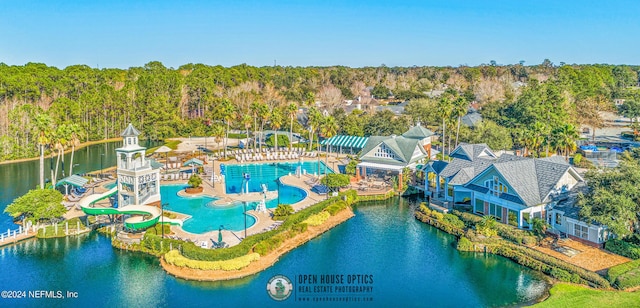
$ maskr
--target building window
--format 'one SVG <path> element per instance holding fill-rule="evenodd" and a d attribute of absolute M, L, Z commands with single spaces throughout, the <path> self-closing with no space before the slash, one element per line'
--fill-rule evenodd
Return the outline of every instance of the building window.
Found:
<path fill-rule="evenodd" d="M 558 225 L 562 225 L 562 215 L 560 213 L 556 213 L 555 216 L 555 224 Z"/>
<path fill-rule="evenodd" d="M 492 179 L 485 181 L 484 186 L 489 189 L 489 192 L 495 196 L 499 196 L 503 193 L 508 193 L 508 188 L 505 184 L 501 182 L 498 176 L 494 176 L 493 179 Z"/>
<path fill-rule="evenodd" d="M 519 216 L 518 218 L 518 211 L 508 210 L 508 224 L 518 227 Z"/>
<path fill-rule="evenodd" d="M 375 154 L 374 152 L 374 157 L 396 159 L 396 157 L 394 153 L 383 144 L 376 150 Z"/>
<path fill-rule="evenodd" d="M 474 209 L 475 213 L 482 214 L 484 214 L 484 205 L 483 201 L 479 199 L 475 199 L 475 205 Z"/>
<path fill-rule="evenodd" d="M 588 227 L 577 224 L 574 224 L 574 235 L 577 237 L 584 239 L 588 239 Z"/>

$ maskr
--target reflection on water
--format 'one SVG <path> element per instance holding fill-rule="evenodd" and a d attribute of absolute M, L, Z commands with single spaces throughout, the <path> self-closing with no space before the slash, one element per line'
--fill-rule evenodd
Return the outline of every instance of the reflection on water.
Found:
<path fill-rule="evenodd" d="M 2 306 L 28 305 L 39 306 L 61 305 L 136 306 L 282 306 L 269 298 L 265 290 L 267 281 L 276 274 L 283 274 L 293 279 L 302 274 L 365 274 L 374 276 L 373 306 L 483 307 L 517 305 L 539 297 L 545 292 L 546 284 L 541 276 L 504 258 L 478 253 L 461 253 L 454 249 L 454 237 L 413 219 L 413 208 L 417 205 L 405 199 L 396 198 L 382 203 L 373 202 L 355 207 L 356 216 L 319 237 L 281 257 L 280 261 L 263 272 L 243 279 L 226 282 L 196 282 L 177 279 L 167 274 L 161 269 L 157 258 L 144 254 L 118 250 L 111 247 L 109 238 L 95 233 L 59 239 L 33 240 L 0 249 L 0 263 L 2 267 L 0 285 L 22 290 L 68 290 L 78 292 L 79 298 L 65 301 L 43 300 L 7 300 Z M 291 297 L 286 304 L 304 306 Z"/>

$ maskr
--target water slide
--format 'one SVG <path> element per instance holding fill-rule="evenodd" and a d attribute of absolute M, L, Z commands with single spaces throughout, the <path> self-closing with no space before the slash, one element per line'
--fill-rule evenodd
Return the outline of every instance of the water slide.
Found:
<path fill-rule="evenodd" d="M 182 226 L 182 221 L 177 219 L 172 219 L 165 217 L 161 217 L 161 210 L 154 206 L 138 205 L 130 205 L 119 208 L 107 207 L 92 207 L 92 205 L 99 201 L 109 197 L 117 193 L 117 186 L 104 193 L 90 195 L 81 199 L 78 203 L 86 215 L 109 215 L 118 214 L 133 215 L 124 221 L 125 227 L 137 230 L 147 228 L 159 223 Z"/>

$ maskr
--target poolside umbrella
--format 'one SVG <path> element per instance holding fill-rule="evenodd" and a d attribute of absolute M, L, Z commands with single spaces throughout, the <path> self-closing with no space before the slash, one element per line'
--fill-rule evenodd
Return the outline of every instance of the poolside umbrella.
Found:
<path fill-rule="evenodd" d="M 168 147 L 163 145 L 154 152 L 155 153 L 165 153 L 165 170 L 167 170 L 168 152 L 172 151 L 172 149 Z"/>
<path fill-rule="evenodd" d="M 218 244 L 219 246 L 222 242 L 222 232 L 221 234 L 222 227 L 219 228 L 218 239 Z"/>

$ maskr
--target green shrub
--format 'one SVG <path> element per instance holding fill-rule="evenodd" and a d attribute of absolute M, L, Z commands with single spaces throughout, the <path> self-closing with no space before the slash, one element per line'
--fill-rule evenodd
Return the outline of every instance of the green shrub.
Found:
<path fill-rule="evenodd" d="M 288 204 L 278 204 L 276 208 L 273 213 L 273 219 L 276 220 L 284 220 L 290 215 L 294 212 L 294 210 L 292 206 Z"/>
<path fill-rule="evenodd" d="M 619 255 L 627 257 L 633 259 L 640 259 L 640 246 L 635 244 L 631 243 L 618 239 L 609 239 L 605 244 L 605 249 Z"/>
<path fill-rule="evenodd" d="M 197 174 L 193 174 L 189 179 L 188 184 L 191 186 L 189 187 L 195 188 L 200 187 L 201 183 L 202 185 L 202 180 Z"/>
<path fill-rule="evenodd" d="M 634 287 L 640 286 L 640 269 L 636 268 L 628 272 L 617 277 L 615 281 L 615 285 L 620 289 L 626 289 Z"/>
<path fill-rule="evenodd" d="M 443 222 L 447 223 L 453 226 L 453 227 L 461 229 L 465 227 L 465 225 L 463 221 L 457 216 L 452 214 L 446 213 L 448 214 L 444 214 L 442 218 Z"/>
<path fill-rule="evenodd" d="M 332 216 L 333 216 L 339 212 L 347 207 L 347 203 L 344 201 L 340 200 L 330 205 L 326 208 L 326 211 Z"/>
<path fill-rule="evenodd" d="M 467 238 L 463 236 L 458 240 L 457 249 L 460 251 L 474 251 L 474 246 L 472 242 Z"/>
<path fill-rule="evenodd" d="M 166 235 L 171 233 L 170 226 L 171 225 L 158 223 L 153 226 L 147 229 L 146 232 L 147 233 L 157 235 L 161 235 L 164 228 L 164 234 Z"/>
<path fill-rule="evenodd" d="M 625 263 L 610 268 L 607 273 L 607 279 L 618 288 L 623 289 L 634 287 L 640 285 L 640 260 L 637 260 Z"/>
<path fill-rule="evenodd" d="M 573 161 L 574 165 L 580 165 L 583 157 L 582 156 L 580 153 L 576 153 L 573 157 Z"/>
<path fill-rule="evenodd" d="M 304 221 L 301 223 L 313 226 L 318 226 L 324 223 L 331 215 L 326 211 L 322 211 L 322 212 L 313 215 L 308 218 Z"/>
<path fill-rule="evenodd" d="M 278 148 L 284 148 L 288 147 L 289 143 L 289 139 L 287 135 L 285 134 L 277 134 L 277 143 Z M 269 138 L 265 142 L 267 146 L 272 147 L 276 146 L 275 145 L 275 136 L 276 134 L 271 134 Z"/>

